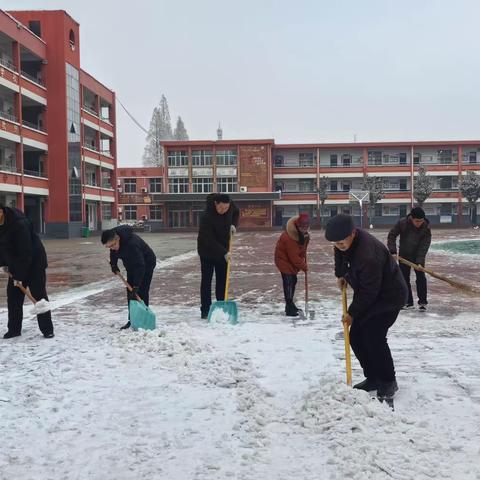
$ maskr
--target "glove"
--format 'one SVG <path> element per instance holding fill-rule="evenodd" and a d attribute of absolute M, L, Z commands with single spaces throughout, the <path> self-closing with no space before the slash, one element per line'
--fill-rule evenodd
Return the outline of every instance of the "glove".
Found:
<path fill-rule="evenodd" d="M 112 273 L 116 275 L 116 274 L 120 272 L 119 267 L 118 269 L 118 265 L 114 264 L 111 264 L 111 267 Z"/>
<path fill-rule="evenodd" d="M 132 288 L 131 292 L 129 289 L 127 296 L 129 301 L 133 300 L 137 300 L 138 291 L 138 287 L 132 287 Z"/>
<path fill-rule="evenodd" d="M 9 273 L 9 269 L 8 266 L 3 266 L 2 268 L 3 272 L 8 274 Z"/>
<path fill-rule="evenodd" d="M 235 235 L 236 231 L 236 229 L 235 225 L 232 224 L 230 227 L 230 232 L 232 236 Z"/>
<path fill-rule="evenodd" d="M 22 281 L 20 281 L 13 279 L 13 282 L 14 286 L 19 287 L 19 286 L 23 286 L 22 283 Z"/>
<path fill-rule="evenodd" d="M 224 256 L 225 262 L 228 263 L 230 259 L 230 253 L 227 252 Z"/>

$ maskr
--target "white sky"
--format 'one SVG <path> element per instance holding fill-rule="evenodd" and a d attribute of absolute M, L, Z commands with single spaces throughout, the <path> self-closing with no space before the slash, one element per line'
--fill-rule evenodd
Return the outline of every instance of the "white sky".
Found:
<path fill-rule="evenodd" d="M 478 139 L 478 113 L 480 109 L 478 79 L 480 75 L 478 30 L 480 3 L 476 0 L 336 0 L 244 0 L 235 2 L 228 0 L 181 1 L 141 0 L 127 6 L 117 0 L 92 1 L 3 0 L 1 9 L 64 9 L 81 24 L 81 66 L 114 91 L 139 122 L 148 127 L 153 108 L 165 93 L 169 103 L 173 127 L 178 115 L 182 116 L 191 139 L 215 139 L 219 120 L 226 138 L 275 138 L 277 143 L 352 141 L 355 133 L 358 141 L 391 140 Z M 118 165 L 140 165 L 146 136 L 117 105 Z"/>

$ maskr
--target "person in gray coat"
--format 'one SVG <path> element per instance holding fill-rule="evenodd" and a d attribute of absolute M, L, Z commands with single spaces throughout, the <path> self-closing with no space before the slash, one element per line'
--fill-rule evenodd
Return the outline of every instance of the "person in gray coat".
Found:
<path fill-rule="evenodd" d="M 413 208 L 408 216 L 398 221 L 388 234 L 387 245 L 391 254 L 397 256 L 397 251 L 396 238 L 400 235 L 399 249 L 398 254 L 405 259 L 418 265 L 425 266 L 425 259 L 431 243 L 431 233 L 429 221 L 425 216 L 424 210 L 420 207 Z M 416 287 L 418 299 L 419 311 L 425 311 L 428 303 L 427 298 L 427 280 L 424 272 L 415 270 L 416 278 Z M 407 302 L 403 309 L 409 309 L 414 307 L 413 296 L 410 281 L 411 266 L 400 263 L 400 269 L 405 279 L 408 290 L 408 297 Z"/>

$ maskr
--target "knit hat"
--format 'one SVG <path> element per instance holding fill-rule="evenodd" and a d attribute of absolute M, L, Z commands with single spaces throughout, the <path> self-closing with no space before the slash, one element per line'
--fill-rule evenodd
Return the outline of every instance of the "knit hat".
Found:
<path fill-rule="evenodd" d="M 338 214 L 329 220 L 326 227 L 325 232 L 325 237 L 328 241 L 335 242 L 341 241 L 348 237 L 351 234 L 355 227 L 354 226 L 353 218 L 349 215 L 345 214 Z"/>
<path fill-rule="evenodd" d="M 301 227 L 308 228 L 310 224 L 310 222 L 308 214 L 305 213 L 301 213 L 295 221 L 296 222 L 294 222 L 297 227 Z"/>
<path fill-rule="evenodd" d="M 424 210 L 420 207 L 415 207 L 411 210 L 410 214 L 412 218 L 417 219 L 423 219 L 425 218 L 425 214 Z"/>

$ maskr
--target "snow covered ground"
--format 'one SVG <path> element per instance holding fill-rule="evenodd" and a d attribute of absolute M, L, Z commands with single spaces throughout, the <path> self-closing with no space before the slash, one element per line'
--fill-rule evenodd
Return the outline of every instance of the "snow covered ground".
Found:
<path fill-rule="evenodd" d="M 365 393 L 345 386 L 344 342 L 340 332 L 340 297 L 317 298 L 310 306 L 316 309 L 316 319 L 311 325 L 294 327 L 282 314 L 283 304 L 263 298 L 260 303 L 238 302 L 241 324 L 234 326 L 222 323 L 209 325 L 199 319 L 197 300 L 152 307 L 157 314 L 158 328 L 150 332 L 118 331 L 125 320 L 124 291 L 116 281 L 96 282 L 54 296 L 56 337 L 49 341 L 40 336 L 34 319 L 26 319 L 22 337 L 0 343 L 0 476 L 1 480 L 114 479 L 196 479 L 286 480 L 291 479 L 480 479 L 480 403 L 479 344 L 480 320 L 477 308 L 451 314 L 434 307 L 426 313 L 404 311 L 388 335 L 396 364 L 399 387 L 394 412 Z M 184 271 L 196 253 L 188 253 L 159 261 L 158 270 Z M 354 383 L 363 379 L 356 360 L 352 357 Z M 6 311 L 0 308 L 3 323 Z"/>

